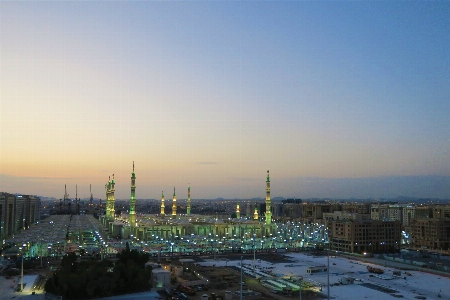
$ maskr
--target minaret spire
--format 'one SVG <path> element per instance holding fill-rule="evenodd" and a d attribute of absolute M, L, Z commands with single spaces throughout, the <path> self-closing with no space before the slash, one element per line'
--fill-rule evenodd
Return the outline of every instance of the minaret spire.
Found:
<path fill-rule="evenodd" d="M 93 215 L 94 214 L 93 201 L 93 196 L 91 187 L 91 183 L 90 185 L 90 197 L 89 210 L 89 214 Z"/>
<path fill-rule="evenodd" d="M 64 201 L 63 206 L 64 204 L 64 210 L 66 210 L 66 207 L 67 203 L 65 203 L 69 200 L 68 197 L 69 199 L 69 194 L 67 194 L 67 188 L 65 183 L 65 190 L 64 197 Z"/>
<path fill-rule="evenodd" d="M 90 206 L 94 205 L 93 204 L 93 195 L 91 189 L 91 183 L 90 186 Z"/>
<path fill-rule="evenodd" d="M 270 225 L 272 221 L 271 203 L 270 192 L 270 181 L 269 170 L 267 170 L 266 185 L 266 198 L 265 202 L 266 204 L 266 208 L 265 217 L 266 225 Z"/>
<path fill-rule="evenodd" d="M 188 184 L 188 192 L 187 207 L 187 214 L 189 215 L 191 212 L 191 206 L 190 191 L 190 184 Z"/>
<path fill-rule="evenodd" d="M 176 211 L 177 207 L 176 205 L 176 201 L 175 186 L 174 188 L 173 198 L 172 207 L 172 219 L 176 219 Z"/>
<path fill-rule="evenodd" d="M 115 214 L 115 199 L 114 194 L 115 190 L 114 188 L 115 184 L 114 177 L 114 173 L 111 180 L 111 178 L 109 175 L 109 179 L 107 184 L 106 185 L 106 197 L 107 195 L 106 204 L 106 216 L 108 220 L 114 220 Z"/>
<path fill-rule="evenodd" d="M 108 181 L 105 185 L 106 197 L 106 205 L 105 209 L 106 217 L 109 221 L 111 219 L 110 216 L 110 212 L 109 208 L 110 202 L 110 193 L 111 183 L 110 176 L 108 176 Z"/>
<path fill-rule="evenodd" d="M 164 194 L 162 190 L 161 205 L 161 210 L 160 214 L 163 218 L 165 215 L 165 209 L 164 198 Z"/>
<path fill-rule="evenodd" d="M 133 169 L 131 179 L 131 195 L 130 199 L 129 218 L 129 223 L 131 227 L 135 227 L 136 225 L 136 213 L 135 206 L 136 202 L 135 191 L 136 188 L 135 183 L 136 178 L 134 170 L 134 160 L 133 163 Z"/>
<path fill-rule="evenodd" d="M 240 203 L 237 203 L 236 210 L 236 218 L 240 219 Z"/>

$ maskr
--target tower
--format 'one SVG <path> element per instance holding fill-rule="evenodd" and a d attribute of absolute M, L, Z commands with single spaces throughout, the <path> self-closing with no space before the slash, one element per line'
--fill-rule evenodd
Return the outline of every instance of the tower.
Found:
<path fill-rule="evenodd" d="M 75 214 L 78 215 L 80 214 L 80 205 L 79 201 L 80 203 L 80 198 L 78 198 L 77 193 L 77 184 L 76 187 L 76 195 L 74 205 L 75 203 L 76 209 Z"/>
<path fill-rule="evenodd" d="M 240 218 L 240 205 L 241 204 L 237 203 L 236 210 L 236 216 L 239 220 Z"/>
<path fill-rule="evenodd" d="M 66 206 L 69 199 L 69 194 L 67 194 L 67 190 L 66 185 L 65 183 L 65 190 L 64 197 L 63 208 L 65 211 L 67 207 Z"/>
<path fill-rule="evenodd" d="M 93 195 L 91 189 L 91 183 L 90 186 L 90 206 L 94 205 L 93 204 Z"/>
<path fill-rule="evenodd" d="M 93 215 L 94 213 L 93 200 L 93 196 L 91 187 L 91 183 L 90 185 L 90 194 L 89 209 L 89 214 Z"/>
<path fill-rule="evenodd" d="M 266 204 L 266 208 L 265 217 L 266 225 L 270 225 L 272 220 L 271 206 L 270 189 L 270 181 L 269 170 L 267 170 L 266 187 L 266 198 L 265 202 Z"/>
<path fill-rule="evenodd" d="M 259 218 L 258 209 L 256 204 L 255 203 L 254 214 L 254 220 L 258 220 Z"/>
<path fill-rule="evenodd" d="M 187 214 L 189 215 L 191 212 L 191 206 L 190 191 L 190 185 L 188 185 L 188 192 L 187 207 Z"/>
<path fill-rule="evenodd" d="M 134 160 L 133 163 L 133 169 L 131 179 L 131 195 L 130 199 L 129 218 L 129 222 L 131 227 L 135 227 L 136 225 L 136 218 L 135 203 L 136 205 L 135 188 L 136 190 L 135 181 L 136 179 L 134 169 Z"/>
<path fill-rule="evenodd" d="M 176 208 L 177 208 L 176 204 L 176 200 L 175 187 L 174 188 L 173 198 L 172 207 L 172 219 L 176 219 Z"/>
<path fill-rule="evenodd" d="M 106 198 L 105 203 L 106 201 L 105 212 L 107 220 L 110 220 L 111 218 L 109 212 L 110 196 L 111 180 L 109 175 L 108 180 L 109 181 L 105 184 Z"/>
<path fill-rule="evenodd" d="M 107 196 L 106 203 L 106 218 L 109 220 L 114 220 L 115 210 L 115 201 L 114 194 L 115 190 L 114 188 L 115 184 L 114 177 L 114 173 L 111 180 L 110 176 L 108 182 L 105 186 L 106 190 L 106 198 Z"/>
<path fill-rule="evenodd" d="M 163 218 L 165 215 L 165 209 L 164 198 L 164 194 L 162 190 L 161 205 L 161 210 L 160 214 Z"/>
<path fill-rule="evenodd" d="M 115 194 L 114 196 L 115 190 L 115 186 L 114 173 L 112 176 L 111 184 L 110 197 L 111 197 L 110 201 L 110 205 L 109 207 L 111 219 L 114 220 L 115 214 Z"/>

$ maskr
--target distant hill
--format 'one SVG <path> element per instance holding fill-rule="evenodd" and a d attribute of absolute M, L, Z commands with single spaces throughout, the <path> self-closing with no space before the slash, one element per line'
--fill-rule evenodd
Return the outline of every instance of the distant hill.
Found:
<path fill-rule="evenodd" d="M 450 199 L 450 176 L 387 176 L 385 177 L 349 178 L 313 178 L 309 177 L 287 178 L 282 181 L 282 188 L 277 188 L 277 193 L 288 195 L 293 198 L 305 198 L 358 199 L 398 199 L 406 200 L 410 199 L 427 198 Z"/>

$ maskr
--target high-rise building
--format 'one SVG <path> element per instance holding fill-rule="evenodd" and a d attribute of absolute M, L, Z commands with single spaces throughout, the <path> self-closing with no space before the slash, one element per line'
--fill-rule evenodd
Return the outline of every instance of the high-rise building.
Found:
<path fill-rule="evenodd" d="M 32 224 L 40 220 L 40 198 L 30 195 L 16 195 L 3 192 L 0 192 L 0 245 L 3 246 L 3 242 L 14 235 L 28 228 Z"/>

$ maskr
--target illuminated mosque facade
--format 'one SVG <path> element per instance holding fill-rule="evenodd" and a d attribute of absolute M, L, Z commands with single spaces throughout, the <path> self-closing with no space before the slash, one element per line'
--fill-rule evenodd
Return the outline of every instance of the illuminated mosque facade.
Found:
<path fill-rule="evenodd" d="M 272 217 L 270 193 L 270 180 L 269 171 L 267 171 L 266 182 L 266 197 L 265 202 L 266 206 L 265 217 L 265 221 L 260 221 L 260 214 L 256 207 L 252 219 L 241 218 L 239 202 L 236 207 L 236 218 L 220 219 L 210 215 L 205 215 L 191 214 L 191 203 L 190 184 L 188 187 L 187 210 L 187 214 L 177 214 L 175 186 L 172 201 L 172 214 L 169 216 L 165 214 L 165 206 L 164 191 L 161 195 L 161 209 L 160 214 L 138 214 L 135 209 L 136 205 L 136 199 L 135 195 L 136 185 L 136 179 L 133 161 L 133 170 L 131 176 L 131 194 L 128 214 L 122 214 L 116 218 L 115 213 L 115 187 L 114 175 L 110 178 L 105 186 L 106 192 L 106 214 L 100 217 L 101 222 L 108 228 L 110 237 L 130 238 L 133 237 L 145 242 L 156 238 L 167 240 L 178 238 L 193 236 L 213 237 L 222 239 L 237 238 L 248 238 L 255 237 L 257 238 L 275 236 L 276 230 L 276 225 L 272 224 Z"/>

